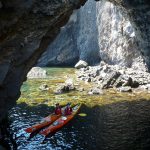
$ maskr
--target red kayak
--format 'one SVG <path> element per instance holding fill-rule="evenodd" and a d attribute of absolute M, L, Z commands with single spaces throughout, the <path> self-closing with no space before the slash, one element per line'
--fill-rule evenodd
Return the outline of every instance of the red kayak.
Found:
<path fill-rule="evenodd" d="M 24 130 L 27 131 L 25 132 L 31 133 L 40 129 L 44 127 L 49 125 L 55 121 L 60 117 L 61 117 L 61 113 L 60 115 L 55 115 L 57 114 L 53 113 L 43 119 L 42 122 L 36 124 Z M 62 112 L 65 108 L 64 106 L 62 109 Z"/>
<path fill-rule="evenodd" d="M 48 127 L 39 133 L 45 136 L 49 135 L 51 132 L 51 134 L 54 133 L 60 129 L 65 125 L 71 120 L 72 120 L 79 110 L 81 106 L 82 105 L 77 105 L 73 107 L 72 110 L 72 114 L 71 115 L 63 116 L 62 116 L 59 118 Z"/>

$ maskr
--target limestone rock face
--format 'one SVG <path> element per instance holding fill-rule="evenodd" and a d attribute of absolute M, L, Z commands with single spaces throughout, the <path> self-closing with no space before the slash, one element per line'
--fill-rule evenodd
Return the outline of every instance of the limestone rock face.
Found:
<path fill-rule="evenodd" d="M 123 9 L 124 11 L 127 15 L 134 29 L 135 33 L 135 37 L 137 41 L 137 46 L 138 44 L 139 49 L 143 56 L 145 61 L 148 66 L 149 70 L 150 68 L 150 50 L 149 52 L 150 46 L 150 27 L 149 29 L 150 21 L 150 14 L 149 9 L 150 11 L 150 2 L 146 0 L 132 0 L 134 1 L 126 0 L 108 0 Z"/>
<path fill-rule="evenodd" d="M 142 70 L 146 70 L 147 69 L 142 55 L 140 51 L 140 47 L 137 45 L 137 41 L 135 33 L 135 30 L 131 23 L 127 14 L 127 12 L 123 11 L 123 9 L 113 4 L 114 3 L 106 2 L 105 0 L 101 0 L 103 1 L 97 3 L 96 7 L 97 11 L 96 15 L 97 15 L 98 35 L 98 40 L 100 51 L 100 55 L 102 60 L 109 64 L 116 65 L 124 66 Z"/>
<path fill-rule="evenodd" d="M 63 27 L 61 29 L 60 33 L 57 37 L 53 42 L 53 43 L 49 45 L 45 52 L 39 60 L 38 62 L 38 66 L 73 66 L 81 59 L 93 65 L 100 62 L 100 57 L 98 43 L 96 19 L 96 2 L 93 0 L 88 0 L 86 4 L 79 10 L 74 11 L 70 18 L 69 22 Z"/>
<path fill-rule="evenodd" d="M 101 60 L 102 60 L 111 65 L 117 65 L 129 67 L 146 71 L 148 68 L 147 66 L 148 62 L 146 58 L 147 56 L 142 51 L 143 47 L 140 46 L 137 33 L 135 26 L 130 17 L 128 10 L 126 12 L 123 7 L 114 4 L 114 1 L 108 2 L 110 1 L 102 0 L 96 3 L 92 0 L 88 0 L 88 1 L 81 9 L 74 12 L 71 17 L 67 25 L 62 28 L 60 33 L 56 39 L 51 45 L 49 45 L 46 51 L 39 60 L 38 65 L 43 66 L 54 66 L 52 65 L 61 66 L 67 65 L 72 67 L 79 60 L 83 60 L 91 64 L 97 64 Z"/>
<path fill-rule="evenodd" d="M 71 16 L 67 24 L 63 27 L 61 29 L 59 34 L 53 42 L 47 48 L 45 52 L 39 60 L 38 62 L 38 66 L 72 66 L 77 62 L 79 57 L 79 53 L 77 47 L 75 43 L 76 43 L 76 34 L 77 28 L 76 30 L 77 18 L 77 13 L 75 10 L 74 12 Z"/>

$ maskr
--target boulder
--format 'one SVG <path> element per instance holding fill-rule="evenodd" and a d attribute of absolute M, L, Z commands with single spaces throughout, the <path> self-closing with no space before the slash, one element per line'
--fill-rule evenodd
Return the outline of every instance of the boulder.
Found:
<path fill-rule="evenodd" d="M 114 71 L 112 72 L 106 76 L 103 80 L 103 82 L 101 86 L 103 89 L 110 88 L 112 88 L 117 79 L 119 78 L 120 74 L 119 72 Z"/>
<path fill-rule="evenodd" d="M 27 75 L 27 78 L 31 79 L 34 78 L 46 78 L 47 77 L 47 73 L 46 70 L 43 69 L 39 67 L 33 67 Z"/>
<path fill-rule="evenodd" d="M 39 89 L 43 91 L 45 91 L 49 90 L 49 88 L 47 84 L 44 84 L 40 86 Z"/>
<path fill-rule="evenodd" d="M 73 83 L 72 79 L 68 79 L 70 80 L 66 80 L 66 82 L 58 87 L 54 93 L 56 94 L 60 94 L 64 93 L 75 90 L 75 87 Z"/>
<path fill-rule="evenodd" d="M 75 66 L 76 69 L 84 68 L 88 66 L 88 63 L 82 60 L 80 60 Z"/>
<path fill-rule="evenodd" d="M 121 87 L 117 89 L 118 91 L 123 92 L 132 92 L 132 88 L 129 86 L 124 86 L 126 87 Z"/>

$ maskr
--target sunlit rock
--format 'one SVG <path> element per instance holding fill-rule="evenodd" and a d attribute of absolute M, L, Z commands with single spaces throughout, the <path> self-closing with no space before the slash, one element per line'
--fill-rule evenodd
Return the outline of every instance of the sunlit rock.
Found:
<path fill-rule="evenodd" d="M 75 66 L 76 69 L 84 68 L 88 66 L 88 63 L 82 60 L 80 60 Z"/>
<path fill-rule="evenodd" d="M 31 78 L 29 79 L 34 78 L 46 78 L 46 74 L 47 74 L 46 70 L 43 69 L 39 67 L 33 67 L 27 75 L 27 78 Z"/>

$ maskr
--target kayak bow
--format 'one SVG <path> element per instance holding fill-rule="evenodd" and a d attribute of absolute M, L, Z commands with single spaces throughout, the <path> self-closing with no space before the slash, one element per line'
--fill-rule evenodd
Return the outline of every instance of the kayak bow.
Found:
<path fill-rule="evenodd" d="M 51 132 L 51 134 L 54 133 L 60 129 L 65 125 L 71 120 L 72 120 L 79 110 L 81 106 L 81 104 L 77 105 L 72 108 L 72 114 L 71 115 L 63 116 L 62 116 L 59 118 L 48 127 L 39 133 L 45 136 L 49 135 Z"/>
<path fill-rule="evenodd" d="M 42 121 L 24 130 L 27 131 L 25 132 L 31 133 L 40 129 L 44 127 L 49 125 L 55 121 L 60 117 L 61 117 L 61 114 L 57 115 L 54 113 L 51 114 L 43 119 Z M 63 111 L 65 107 L 63 107 L 62 110 Z"/>

